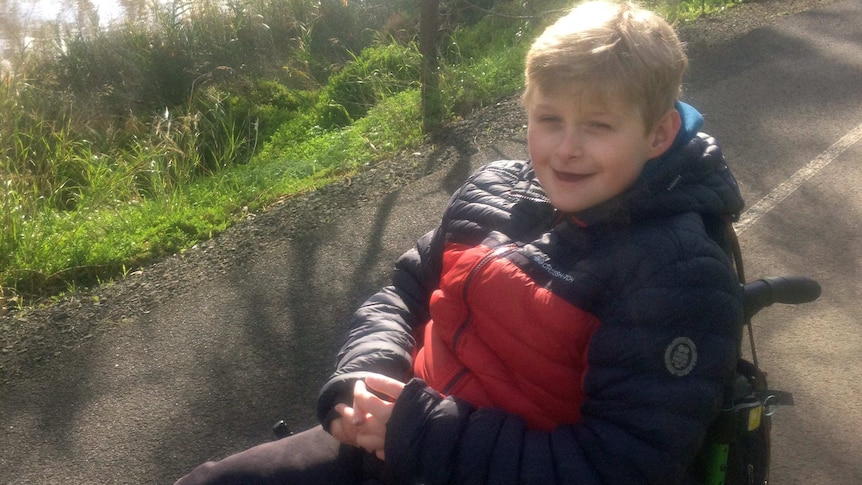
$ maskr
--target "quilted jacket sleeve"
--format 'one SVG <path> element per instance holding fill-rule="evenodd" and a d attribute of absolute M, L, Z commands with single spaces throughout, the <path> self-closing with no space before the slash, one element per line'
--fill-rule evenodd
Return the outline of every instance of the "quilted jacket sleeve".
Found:
<path fill-rule="evenodd" d="M 434 255 L 436 250 L 435 238 L 439 238 L 440 230 L 430 232 L 421 238 L 413 249 L 403 254 L 396 262 L 391 285 L 383 288 L 363 303 L 352 316 L 348 335 L 337 356 L 336 370 L 321 390 L 317 408 L 318 417 L 326 429 L 334 417 L 333 408 L 339 402 L 350 402 L 353 383 L 370 373 L 382 374 L 403 381 L 409 379 L 412 371 L 412 353 L 415 345 L 413 328 L 427 321 L 429 296 L 439 277 L 439 267 Z"/>
<path fill-rule="evenodd" d="M 651 253 L 652 248 L 641 246 L 630 251 L 633 261 L 620 261 L 630 269 L 626 276 L 635 282 L 621 286 L 619 294 L 609 296 L 600 317 L 602 325 L 589 344 L 589 369 L 584 382 L 587 398 L 581 408 L 583 421 L 572 425 L 562 425 L 549 432 L 528 429 L 519 417 L 492 409 L 476 409 L 457 398 L 442 396 L 417 379 L 410 382 L 396 404 L 386 432 L 386 461 L 404 480 L 418 480 L 426 484 L 663 484 L 684 483 L 687 468 L 719 408 L 724 387 L 736 356 L 736 326 L 742 310 L 738 283 L 718 247 L 705 248 L 700 234 L 690 241 L 685 230 L 670 235 L 687 255 L 680 257 Z M 644 239 L 657 239 L 653 233 Z"/>

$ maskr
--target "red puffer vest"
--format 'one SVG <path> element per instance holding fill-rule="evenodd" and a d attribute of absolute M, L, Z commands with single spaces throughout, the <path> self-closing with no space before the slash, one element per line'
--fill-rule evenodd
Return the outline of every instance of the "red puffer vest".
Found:
<path fill-rule="evenodd" d="M 430 303 L 431 320 L 424 330 L 424 343 L 414 362 L 414 373 L 440 392 L 463 399 L 478 407 L 494 407 L 519 415 L 533 428 L 549 430 L 562 423 L 577 423 L 580 419 L 580 405 L 584 399 L 583 380 L 587 370 L 587 346 L 599 323 L 597 318 L 565 301 L 539 285 L 507 258 L 520 250 L 516 245 L 496 247 L 448 244 L 444 253 L 440 287 L 433 293 Z"/>

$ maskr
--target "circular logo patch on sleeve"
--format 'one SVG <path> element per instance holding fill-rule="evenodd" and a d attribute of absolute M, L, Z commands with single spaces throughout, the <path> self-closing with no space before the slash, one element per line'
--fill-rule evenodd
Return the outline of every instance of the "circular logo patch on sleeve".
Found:
<path fill-rule="evenodd" d="M 672 341 L 665 351 L 665 364 L 668 371 L 673 375 L 681 377 L 688 375 L 693 369 L 697 360 L 697 351 L 695 343 L 690 339 L 686 337 L 678 337 Z"/>

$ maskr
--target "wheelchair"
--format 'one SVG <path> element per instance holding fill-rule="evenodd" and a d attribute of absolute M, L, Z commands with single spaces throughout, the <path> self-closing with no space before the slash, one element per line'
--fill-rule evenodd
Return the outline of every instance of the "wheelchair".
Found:
<path fill-rule="evenodd" d="M 768 485 L 771 455 L 771 418 L 782 405 L 793 405 L 792 393 L 772 389 L 768 386 L 766 373 L 759 367 L 751 320 L 759 311 L 775 303 L 790 304 L 800 304 L 813 301 L 820 297 L 821 288 L 818 282 L 803 276 L 785 276 L 765 278 L 746 283 L 740 248 L 731 224 L 727 223 L 725 235 L 743 292 L 743 318 L 739 329 L 740 343 L 736 371 L 726 390 L 721 412 L 708 431 L 705 442 L 690 468 L 691 475 L 704 485 Z M 747 333 L 750 359 L 742 357 L 743 340 Z"/>

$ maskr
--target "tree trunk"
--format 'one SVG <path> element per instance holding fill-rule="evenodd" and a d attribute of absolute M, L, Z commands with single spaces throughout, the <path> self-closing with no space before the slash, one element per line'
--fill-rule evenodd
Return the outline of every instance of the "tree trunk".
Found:
<path fill-rule="evenodd" d="M 439 28 L 439 0 L 421 0 L 420 25 L 420 52 L 422 56 L 421 88 L 423 127 L 424 133 L 430 133 L 442 126 L 443 116 L 442 96 L 440 92 L 439 81 L 437 47 L 437 40 Z"/>

